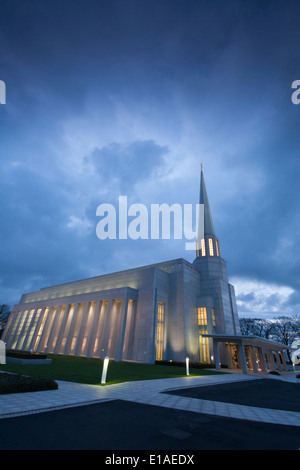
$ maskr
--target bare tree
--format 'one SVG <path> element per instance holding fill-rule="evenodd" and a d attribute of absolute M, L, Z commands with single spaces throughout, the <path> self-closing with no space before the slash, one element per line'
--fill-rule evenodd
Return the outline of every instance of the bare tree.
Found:
<path fill-rule="evenodd" d="M 294 330 L 296 334 L 296 337 L 300 339 L 300 314 L 296 314 L 293 318 Z"/>
<path fill-rule="evenodd" d="M 288 346 L 290 346 L 297 337 L 299 337 L 300 330 L 299 329 L 299 319 L 295 318 L 296 317 L 292 318 L 284 316 L 279 316 L 274 321 L 274 329 L 272 333 L 272 339 L 276 340 L 279 342 Z M 287 352 L 290 362 L 291 360 L 291 355 L 288 349 Z"/>
<path fill-rule="evenodd" d="M 272 334 L 274 326 L 273 322 L 271 320 L 267 320 L 256 318 L 252 319 L 248 318 L 241 318 L 240 323 L 241 331 L 243 335 L 251 335 L 261 337 L 267 339 L 269 339 Z"/>
<path fill-rule="evenodd" d="M 1 306 L 0 304 L 0 322 L 6 323 L 7 320 L 11 312 L 10 307 L 10 306 L 6 304 L 2 304 Z"/>
<path fill-rule="evenodd" d="M 254 335 L 255 329 L 255 320 L 250 318 L 240 318 L 240 327 L 242 335 L 248 335 L 246 336 Z"/>
<path fill-rule="evenodd" d="M 271 320 L 267 320 L 259 319 L 258 321 L 258 325 L 260 334 L 257 335 L 266 339 L 270 339 L 272 337 L 274 330 L 274 322 Z"/>
<path fill-rule="evenodd" d="M 6 304 L 2 304 L 1 306 L 0 304 L 0 339 L 1 337 L 3 332 L 6 324 L 8 320 L 9 316 L 11 312 L 10 310 L 10 306 Z"/>
<path fill-rule="evenodd" d="M 251 335 L 279 342 L 287 346 L 291 346 L 293 341 L 298 338 L 300 338 L 300 314 L 293 317 L 280 316 L 272 320 L 261 319 L 257 318 L 252 319 L 246 318 L 240 318 L 240 324 L 242 335 Z M 289 350 L 287 350 L 287 354 L 290 361 L 291 361 L 291 355 Z"/>

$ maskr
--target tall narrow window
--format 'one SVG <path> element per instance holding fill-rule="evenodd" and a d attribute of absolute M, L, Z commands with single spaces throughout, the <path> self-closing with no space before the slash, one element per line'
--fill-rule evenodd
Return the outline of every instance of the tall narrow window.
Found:
<path fill-rule="evenodd" d="M 212 322 L 213 326 L 216 326 L 215 310 L 213 307 L 212 309 Z"/>
<path fill-rule="evenodd" d="M 219 245 L 219 243 L 217 239 L 216 242 L 216 252 L 217 256 L 220 256 Z"/>
<path fill-rule="evenodd" d="M 199 307 L 198 310 L 198 325 L 201 326 L 206 326 L 207 324 L 207 318 L 206 307 Z"/>
<path fill-rule="evenodd" d="M 209 238 L 209 254 L 210 256 L 214 256 L 213 241 L 213 239 L 211 238 Z"/>
<path fill-rule="evenodd" d="M 207 311 L 206 307 L 199 307 L 197 310 L 198 315 L 199 335 L 200 362 L 205 363 L 209 363 L 209 347 L 208 338 L 202 336 L 202 335 L 207 334 Z"/>
<path fill-rule="evenodd" d="M 200 353 L 200 362 L 208 364 L 210 363 L 209 351 L 209 347 L 208 338 L 201 335 L 200 335 L 199 339 Z"/>
<path fill-rule="evenodd" d="M 164 317 L 164 302 L 160 301 L 158 303 L 157 325 L 157 329 L 156 350 L 156 359 L 157 361 L 161 361 L 163 357 L 163 337 Z"/>
<path fill-rule="evenodd" d="M 205 239 L 201 239 L 201 254 L 202 256 L 206 256 L 205 243 Z"/>

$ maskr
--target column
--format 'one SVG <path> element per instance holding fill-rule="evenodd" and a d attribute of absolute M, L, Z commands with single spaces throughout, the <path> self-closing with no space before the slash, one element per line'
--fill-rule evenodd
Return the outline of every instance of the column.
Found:
<path fill-rule="evenodd" d="M 288 370 L 287 367 L 285 359 L 284 352 L 282 349 L 279 353 L 281 358 L 282 358 L 283 370 L 286 371 Z"/>
<path fill-rule="evenodd" d="M 106 306 L 108 301 L 104 300 L 98 300 L 95 308 L 94 315 L 90 332 L 88 339 L 88 343 L 86 351 L 86 357 L 96 357 L 94 349 L 97 336 L 99 333 L 99 344 L 96 349 L 97 351 L 99 347 L 99 352 L 98 357 L 100 357 L 100 350 L 103 334 L 100 335 L 101 329 L 103 332 L 103 324 L 106 318 L 108 306 Z"/>
<path fill-rule="evenodd" d="M 267 369 L 264 356 L 263 351 L 261 347 L 258 347 L 257 349 L 260 362 L 262 372 L 266 372 L 267 370 Z"/>
<path fill-rule="evenodd" d="M 137 302 L 133 299 L 129 299 L 128 304 L 127 316 L 126 323 L 125 333 L 123 345 L 122 359 L 132 359 L 132 355 L 134 340 L 134 332 L 136 316 L 136 308 Z"/>
<path fill-rule="evenodd" d="M 281 363 L 279 355 L 277 350 L 276 349 L 275 354 L 277 362 L 279 372 L 280 371 L 282 371 Z"/>
<path fill-rule="evenodd" d="M 256 359 L 255 350 L 254 352 L 254 347 L 253 345 L 249 345 L 249 346 L 251 357 L 253 372 L 254 373 L 258 373 L 258 369 Z"/>
<path fill-rule="evenodd" d="M 233 369 L 232 358 L 231 348 L 231 344 L 230 343 L 226 343 L 226 350 L 227 360 L 227 364 L 229 369 Z"/>
<path fill-rule="evenodd" d="M 15 349 L 19 350 L 20 349 L 20 345 L 22 342 L 22 334 L 24 333 L 29 314 L 30 314 L 30 310 L 28 309 L 24 311 L 21 321 L 18 327 L 19 329 L 19 331 L 17 333 L 17 338 L 15 346 Z"/>
<path fill-rule="evenodd" d="M 104 328 L 101 345 L 100 346 L 100 359 L 104 359 L 107 354 L 108 343 L 110 330 L 110 324 L 114 306 L 114 301 L 113 299 L 109 299 L 109 305 L 108 303 L 106 318 Z"/>
<path fill-rule="evenodd" d="M 128 295 L 126 295 L 125 299 L 122 299 L 122 304 L 120 318 L 119 323 L 119 327 L 117 340 L 115 354 L 115 361 L 121 361 L 122 359 L 123 346 L 124 342 L 125 333 L 127 316 L 128 308 L 128 301 L 129 303 Z"/>
<path fill-rule="evenodd" d="M 42 323 L 43 317 L 45 313 L 46 309 L 46 307 L 41 307 L 41 310 L 39 318 L 37 322 L 36 327 L 31 340 L 29 344 L 28 345 L 28 349 L 32 349 L 35 352 L 34 347 L 39 330 Z"/>
<path fill-rule="evenodd" d="M 68 318 L 68 316 L 73 304 L 68 304 L 65 309 L 59 329 L 56 342 L 53 353 L 56 354 L 58 354 L 61 345 L 60 345 L 65 328 Z"/>
<path fill-rule="evenodd" d="M 48 313 L 47 320 L 46 318 L 46 323 L 44 326 L 43 331 L 41 331 L 41 335 L 39 343 L 36 347 L 37 350 L 43 352 L 48 353 L 46 352 L 53 353 L 56 342 L 54 345 L 54 339 L 58 333 L 59 329 L 60 321 L 60 317 L 62 316 L 66 306 L 62 306 L 58 305 L 57 308 L 52 307 L 54 310 L 51 309 Z"/>
<path fill-rule="evenodd" d="M 78 336 L 76 347 L 74 353 L 75 356 L 79 355 L 80 349 L 82 342 L 83 335 L 86 327 L 88 314 L 90 309 L 92 305 L 92 302 L 87 302 L 85 306 L 84 312 L 79 331 Z"/>
<path fill-rule="evenodd" d="M 214 337 L 213 339 L 213 343 L 214 357 L 216 369 L 219 370 L 221 369 L 220 359 L 219 354 L 218 347 L 218 343 L 216 339 Z"/>
<path fill-rule="evenodd" d="M 25 350 L 30 349 L 27 347 L 27 343 L 30 336 L 31 331 L 35 323 L 37 312 L 38 314 L 38 308 L 35 308 L 30 321 L 28 326 L 27 330 L 22 346 L 23 350 Z"/>
<path fill-rule="evenodd" d="M 269 362 L 270 370 L 275 370 L 275 366 L 274 361 L 273 352 L 270 348 L 268 351 L 268 358 Z"/>
<path fill-rule="evenodd" d="M 242 370 L 244 374 L 248 374 L 248 372 L 246 358 L 244 347 L 244 345 L 242 341 L 240 341 L 238 342 L 239 346 L 240 358 L 241 360 Z"/>
<path fill-rule="evenodd" d="M 65 345 L 62 352 L 63 355 L 68 355 L 70 351 L 71 341 L 72 341 L 74 329 L 76 324 L 77 316 L 81 303 L 76 303 L 75 306 L 72 316 L 70 324 L 69 329 L 67 336 Z"/>
<path fill-rule="evenodd" d="M 35 315 L 34 322 L 31 327 L 31 331 L 29 336 L 28 337 L 26 347 L 27 350 L 33 350 L 32 344 L 36 344 L 34 343 L 33 342 L 34 338 L 38 338 L 37 337 L 39 331 L 40 321 L 43 316 L 43 314 L 45 310 L 45 308 L 39 307 Z"/>

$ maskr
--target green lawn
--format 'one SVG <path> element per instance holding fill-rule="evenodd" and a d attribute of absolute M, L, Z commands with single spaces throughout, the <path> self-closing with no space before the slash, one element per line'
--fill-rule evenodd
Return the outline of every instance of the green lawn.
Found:
<path fill-rule="evenodd" d="M 101 378 L 103 361 L 99 359 L 85 358 L 56 355 L 48 355 L 52 360 L 52 364 L 44 365 L 32 365 L 0 364 L 0 370 L 36 377 L 46 377 L 54 379 L 89 384 L 100 384 Z M 186 368 L 182 367 L 152 364 L 141 364 L 109 361 L 106 384 L 130 381 L 156 379 L 184 376 Z M 190 367 L 190 376 L 197 376 L 221 373 L 212 370 L 194 369 Z"/>

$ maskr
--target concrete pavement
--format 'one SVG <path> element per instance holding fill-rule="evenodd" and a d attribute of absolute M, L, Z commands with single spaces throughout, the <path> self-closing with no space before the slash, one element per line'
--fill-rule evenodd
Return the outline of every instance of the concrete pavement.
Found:
<path fill-rule="evenodd" d="M 300 427 L 300 412 L 240 405 L 167 394 L 162 392 L 176 389 L 230 383 L 242 381 L 259 380 L 266 377 L 271 380 L 283 380 L 300 383 L 294 373 L 290 372 L 281 376 L 247 375 L 236 373 L 194 377 L 188 377 L 130 382 L 111 385 L 99 386 L 57 381 L 59 386 L 58 390 L 14 394 L 0 395 L 0 419 L 10 418 L 19 416 L 93 404 L 114 400 L 120 400 L 198 413 L 258 422 Z"/>

